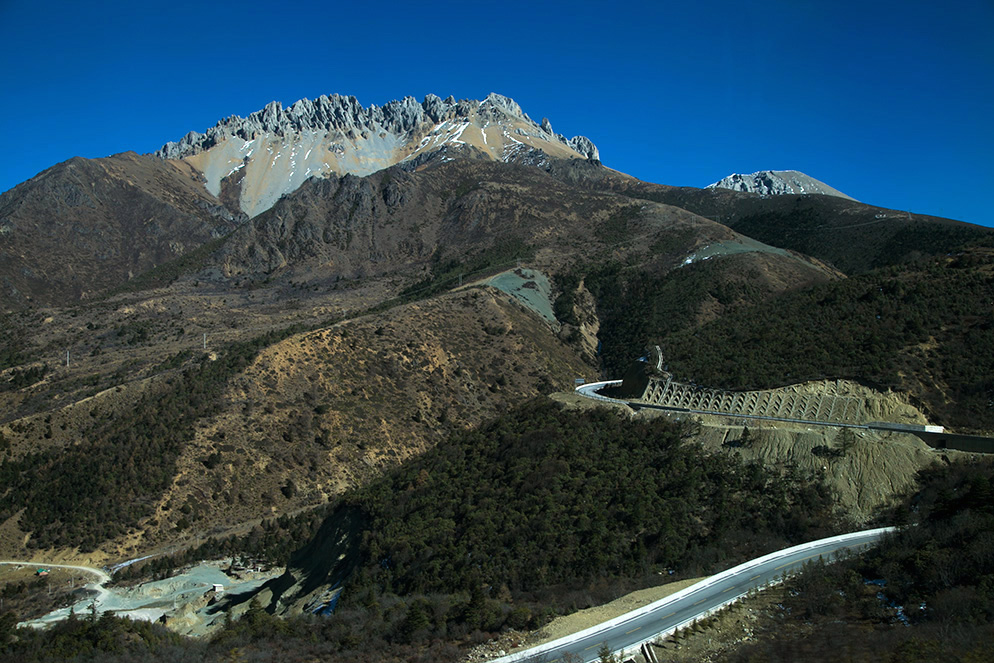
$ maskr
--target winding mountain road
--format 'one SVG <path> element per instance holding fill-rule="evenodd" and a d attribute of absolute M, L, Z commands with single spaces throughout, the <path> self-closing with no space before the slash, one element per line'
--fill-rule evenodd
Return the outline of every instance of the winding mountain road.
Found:
<path fill-rule="evenodd" d="M 740 598 L 753 590 L 773 584 L 782 576 L 796 571 L 807 561 L 820 558 L 828 560 L 838 553 L 855 551 L 875 543 L 894 528 L 880 528 L 821 540 L 775 552 L 735 567 L 645 607 L 565 638 L 506 656 L 490 663 L 510 663 L 520 661 L 551 663 L 567 658 L 586 662 L 596 660 L 600 649 L 606 644 L 612 652 L 633 651 L 643 644 L 672 633 Z M 627 400 L 617 399 L 601 395 L 598 391 L 604 387 L 621 385 L 621 379 L 581 385 L 575 389 L 579 394 L 591 399 L 629 405 Z"/>
<path fill-rule="evenodd" d="M 739 565 L 644 607 L 575 634 L 494 660 L 489 663 L 555 663 L 567 660 L 589 662 L 598 659 L 599 651 L 605 644 L 613 652 L 633 652 L 643 644 L 672 633 L 741 598 L 751 591 L 776 583 L 785 575 L 795 572 L 807 562 L 818 559 L 831 560 L 838 554 L 857 551 L 876 542 L 895 528 L 880 528 L 823 539 L 778 551 Z"/>

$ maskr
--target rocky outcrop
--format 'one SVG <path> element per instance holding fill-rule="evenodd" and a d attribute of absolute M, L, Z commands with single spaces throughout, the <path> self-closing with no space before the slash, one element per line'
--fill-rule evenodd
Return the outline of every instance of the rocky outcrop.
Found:
<path fill-rule="evenodd" d="M 736 191 L 756 193 L 761 195 L 810 194 L 829 195 L 852 200 L 856 200 L 818 180 L 798 171 L 787 170 L 785 171 L 760 171 L 746 175 L 736 173 L 708 186 L 707 188 L 722 188 Z"/>
<path fill-rule="evenodd" d="M 493 93 L 481 101 L 426 96 L 420 104 L 412 96 L 380 106 L 363 107 L 354 97 L 335 95 L 300 100 L 286 108 L 276 101 L 244 118 L 231 115 L 204 133 L 191 132 L 176 142 L 169 142 L 154 154 L 164 160 L 183 160 L 202 174 L 207 191 L 253 217 L 272 207 L 280 197 L 297 190 L 308 179 L 347 175 L 364 176 L 397 164 L 415 168 L 432 161 L 459 158 L 490 160 L 545 167 L 555 160 L 576 159 L 600 162 L 595 144 L 583 136 L 568 138 L 554 132 L 548 118 L 536 124 L 513 99 Z"/>
<path fill-rule="evenodd" d="M 444 99 L 429 93 L 421 103 L 409 96 L 380 106 L 363 107 L 354 96 L 323 95 L 314 100 L 300 99 L 285 110 L 280 102 L 273 101 L 247 117 L 231 116 L 222 120 L 204 133 L 190 132 L 179 141 L 167 143 L 154 154 L 164 159 L 178 159 L 209 150 L 226 138 L 235 137 L 250 140 L 263 133 L 285 136 L 293 132 L 314 131 L 339 132 L 344 135 L 366 132 L 383 131 L 409 138 L 419 128 L 453 119 L 470 119 L 475 113 L 494 123 L 509 118 L 524 121 L 556 141 L 588 158 L 598 158 L 597 149 L 587 137 L 579 136 L 569 139 L 553 132 L 548 119 L 544 119 L 540 125 L 531 120 L 514 100 L 492 92 L 483 101 L 467 100 L 456 101 L 452 96 Z"/>
<path fill-rule="evenodd" d="M 577 136 L 566 142 L 570 147 L 588 159 L 594 161 L 600 161 L 599 152 L 594 143 L 584 136 Z"/>

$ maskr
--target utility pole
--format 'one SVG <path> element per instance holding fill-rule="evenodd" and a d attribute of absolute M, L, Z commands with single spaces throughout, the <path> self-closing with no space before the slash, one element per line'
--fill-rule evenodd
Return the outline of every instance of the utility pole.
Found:
<path fill-rule="evenodd" d="M 66 364 L 67 370 L 70 366 L 70 353 L 69 349 L 67 349 L 66 354 Z"/>
<path fill-rule="evenodd" d="M 206 333 L 204 333 L 203 336 L 203 349 L 206 350 Z"/>

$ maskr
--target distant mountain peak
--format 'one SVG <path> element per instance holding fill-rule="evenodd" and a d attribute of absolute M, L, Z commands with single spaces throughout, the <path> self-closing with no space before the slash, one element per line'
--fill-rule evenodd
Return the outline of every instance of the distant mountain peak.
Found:
<path fill-rule="evenodd" d="M 746 175 L 742 174 L 732 174 L 715 183 L 711 184 L 706 188 L 721 188 L 764 195 L 809 194 L 829 195 L 856 201 L 855 199 L 814 178 L 795 170 L 783 170 L 779 171 L 765 170 Z"/>
<path fill-rule="evenodd" d="M 483 101 L 444 99 L 429 93 L 421 103 L 409 96 L 380 106 L 363 107 L 354 96 L 323 95 L 314 100 L 302 99 L 285 108 L 276 100 L 246 117 L 230 116 L 203 133 L 191 132 L 178 141 L 166 143 L 155 155 L 166 160 L 184 160 L 203 174 L 208 191 L 254 216 L 269 208 L 280 196 L 295 190 L 308 178 L 350 174 L 362 176 L 399 163 L 421 164 L 436 154 L 451 154 L 453 150 L 499 161 L 540 165 L 548 158 L 576 158 L 599 160 L 598 148 L 583 135 L 570 138 L 554 133 L 548 118 L 536 124 L 512 98 L 491 92 Z"/>

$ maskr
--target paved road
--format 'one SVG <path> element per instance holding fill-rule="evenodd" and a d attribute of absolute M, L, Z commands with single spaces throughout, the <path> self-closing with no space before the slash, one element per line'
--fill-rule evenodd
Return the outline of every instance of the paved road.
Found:
<path fill-rule="evenodd" d="M 622 384 L 623 380 L 613 380 L 586 384 L 576 387 L 575 391 L 585 397 L 601 401 L 627 405 L 634 409 L 656 409 L 678 414 L 697 414 L 722 416 L 740 419 L 771 421 L 838 428 L 848 428 L 867 429 L 871 427 L 867 424 L 856 424 L 810 420 L 760 415 L 743 414 L 710 410 L 702 410 L 658 405 L 627 399 L 620 399 L 603 396 L 598 390 L 608 386 L 616 386 Z"/>
<path fill-rule="evenodd" d="M 598 390 L 608 386 L 616 386 L 622 384 L 623 380 L 612 380 L 586 384 L 576 387 L 575 391 L 584 396 L 592 399 L 623 404 L 627 404 L 627 400 L 622 400 L 604 396 L 598 393 Z"/>
<path fill-rule="evenodd" d="M 806 562 L 820 558 L 830 560 L 836 552 L 859 549 L 878 541 L 890 528 L 854 533 L 845 542 L 836 537 L 798 546 L 759 558 L 706 580 L 672 596 L 601 625 L 585 631 L 571 642 L 537 647 L 501 658 L 499 662 L 524 661 L 539 663 L 562 662 L 567 653 L 585 662 L 596 660 L 601 647 L 606 643 L 613 652 L 624 650 L 634 653 L 641 643 L 677 629 L 747 594 L 750 590 L 770 584 L 785 574 L 796 570 Z"/>

